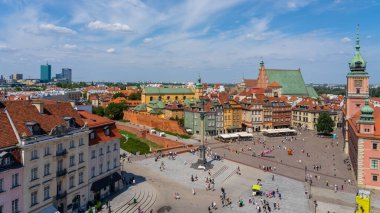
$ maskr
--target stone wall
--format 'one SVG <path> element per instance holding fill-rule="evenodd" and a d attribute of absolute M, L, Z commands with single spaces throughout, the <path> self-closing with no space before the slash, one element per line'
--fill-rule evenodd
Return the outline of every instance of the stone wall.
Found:
<path fill-rule="evenodd" d="M 121 130 L 125 130 L 126 131 L 137 135 L 137 137 L 149 140 L 161 146 L 166 150 L 167 148 L 171 149 L 175 148 L 188 146 L 189 145 L 180 142 L 169 139 L 164 137 L 160 137 L 160 136 L 148 133 L 147 134 L 147 130 L 142 130 L 128 126 L 121 125 L 117 125 L 117 128 Z"/>
<path fill-rule="evenodd" d="M 153 115 L 142 114 L 140 113 L 128 111 L 124 111 L 124 120 L 129 120 L 130 122 L 155 128 L 170 132 L 184 135 L 188 135 L 186 131 L 179 125 L 177 121 L 163 119 Z"/>

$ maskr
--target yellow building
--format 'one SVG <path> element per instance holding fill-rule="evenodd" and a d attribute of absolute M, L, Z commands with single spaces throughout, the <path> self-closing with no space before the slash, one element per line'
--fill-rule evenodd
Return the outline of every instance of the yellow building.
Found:
<path fill-rule="evenodd" d="M 223 104 L 224 124 L 224 132 L 226 133 L 237 132 L 241 131 L 242 127 L 241 128 L 242 122 L 242 106 L 235 101 L 233 100 L 229 100 L 231 101 L 228 101 Z"/>
<path fill-rule="evenodd" d="M 141 100 L 142 103 L 147 104 L 154 100 L 159 101 L 161 101 L 165 103 L 176 102 L 183 104 L 185 100 L 190 99 L 194 99 L 199 100 L 200 98 L 203 94 L 203 87 L 201 82 L 201 78 L 199 78 L 197 83 L 195 84 L 195 88 L 172 88 L 150 87 L 146 87 L 142 89 Z"/>

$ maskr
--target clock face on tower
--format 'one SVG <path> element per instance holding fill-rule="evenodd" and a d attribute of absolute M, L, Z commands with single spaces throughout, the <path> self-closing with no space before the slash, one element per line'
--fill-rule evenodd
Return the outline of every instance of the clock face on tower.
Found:
<path fill-rule="evenodd" d="M 362 80 L 355 80 L 354 83 L 355 87 L 362 87 Z"/>

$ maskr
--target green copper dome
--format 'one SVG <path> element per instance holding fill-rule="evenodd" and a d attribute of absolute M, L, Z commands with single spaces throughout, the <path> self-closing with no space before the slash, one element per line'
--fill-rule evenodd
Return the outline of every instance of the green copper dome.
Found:
<path fill-rule="evenodd" d="M 370 100 L 366 99 L 365 104 L 361 109 L 361 113 L 362 113 L 359 120 L 359 123 L 372 123 L 374 122 L 374 118 L 373 114 L 374 110 L 373 108 L 369 106 L 369 101 Z"/>
<path fill-rule="evenodd" d="M 374 112 L 373 108 L 368 105 L 366 105 L 361 108 L 361 112 L 364 114 L 372 114 Z"/>

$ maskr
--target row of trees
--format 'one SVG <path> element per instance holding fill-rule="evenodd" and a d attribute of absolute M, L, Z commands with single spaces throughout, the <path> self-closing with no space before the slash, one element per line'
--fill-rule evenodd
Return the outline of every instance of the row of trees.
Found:
<path fill-rule="evenodd" d="M 115 120 L 122 120 L 124 116 L 124 115 L 123 111 L 127 109 L 127 108 L 126 104 L 120 103 L 121 104 L 115 103 L 110 103 L 106 108 L 100 107 L 95 107 L 92 109 L 92 113 L 100 116 L 104 116 L 110 119 Z"/>
<path fill-rule="evenodd" d="M 119 97 L 123 97 L 128 99 L 129 100 L 141 100 L 141 92 L 135 93 L 131 93 L 128 97 L 124 94 L 120 92 L 116 93 L 113 96 L 114 100 L 115 99 Z"/>

